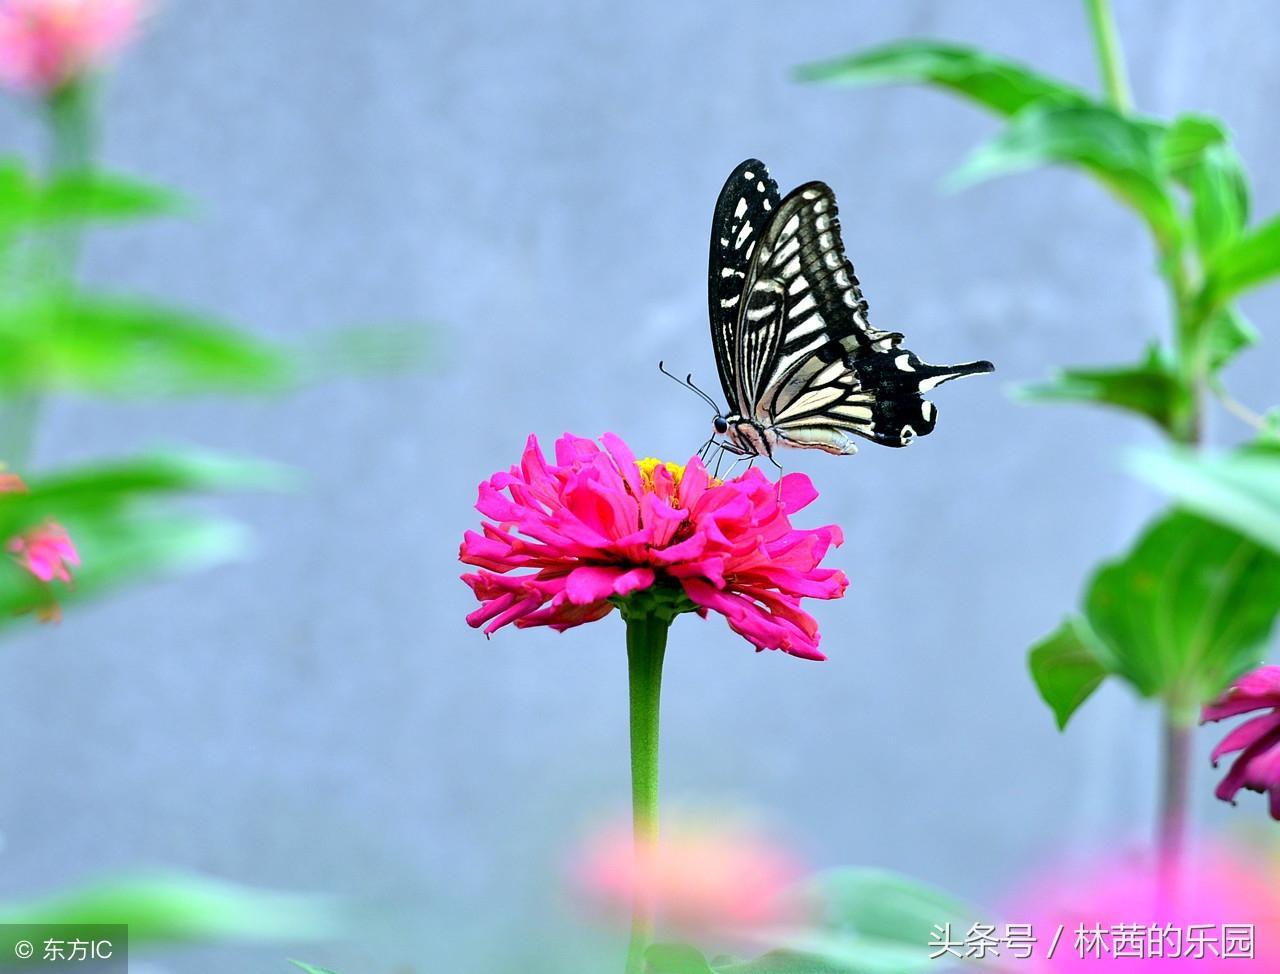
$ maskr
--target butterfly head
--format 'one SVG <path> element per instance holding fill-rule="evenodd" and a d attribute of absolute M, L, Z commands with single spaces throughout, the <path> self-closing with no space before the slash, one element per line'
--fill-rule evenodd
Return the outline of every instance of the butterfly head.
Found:
<path fill-rule="evenodd" d="M 726 435 L 729 429 L 729 424 L 727 420 L 723 415 L 718 414 L 713 417 L 713 429 L 716 435 Z"/>

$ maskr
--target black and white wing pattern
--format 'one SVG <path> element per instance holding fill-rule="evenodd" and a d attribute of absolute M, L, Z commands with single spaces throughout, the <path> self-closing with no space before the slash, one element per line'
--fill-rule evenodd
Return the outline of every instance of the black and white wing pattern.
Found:
<path fill-rule="evenodd" d="M 736 167 L 724 184 L 715 207 L 710 247 L 708 291 L 712 339 L 716 362 L 725 395 L 731 403 L 735 403 L 737 376 L 734 360 L 739 306 L 755 246 L 780 202 L 777 184 L 769 175 L 766 166 L 757 159 L 748 159 Z"/>
<path fill-rule="evenodd" d="M 713 332 L 723 336 L 726 351 L 715 351 L 730 408 L 730 441 L 752 453 L 775 442 L 839 453 L 856 452 L 852 433 L 888 446 L 904 446 L 933 429 L 937 410 L 922 395 L 943 382 L 965 375 L 991 371 L 994 366 L 984 361 L 951 366 L 931 366 L 901 346 L 902 334 L 875 329 L 868 321 L 868 306 L 843 246 L 833 191 L 820 181 L 799 186 L 771 209 L 767 224 L 755 241 L 736 302 L 722 288 L 719 308 L 712 307 Z M 716 272 L 719 217 L 742 165 L 722 191 L 712 243 L 712 271 Z M 720 322 L 736 304 L 737 316 L 732 327 Z M 743 428 L 733 435 L 734 424 L 750 424 L 758 436 Z M 719 271 L 726 283 L 738 277 L 723 270 Z M 755 172 L 758 162 L 743 163 Z"/>

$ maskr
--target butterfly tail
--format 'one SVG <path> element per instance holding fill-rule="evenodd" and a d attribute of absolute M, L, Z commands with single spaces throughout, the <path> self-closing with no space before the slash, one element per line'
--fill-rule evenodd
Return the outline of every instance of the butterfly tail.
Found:
<path fill-rule="evenodd" d="M 991 362 L 983 360 L 953 365 L 939 366 L 930 365 L 915 358 L 912 378 L 917 380 L 919 393 L 924 393 L 946 382 L 966 376 L 994 372 L 994 366 Z"/>

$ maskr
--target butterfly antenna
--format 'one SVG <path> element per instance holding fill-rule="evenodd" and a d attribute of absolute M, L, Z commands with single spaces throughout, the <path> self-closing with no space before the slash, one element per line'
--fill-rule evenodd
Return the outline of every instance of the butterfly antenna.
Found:
<path fill-rule="evenodd" d="M 684 384 L 700 396 L 720 414 L 719 407 L 711 397 L 692 382 L 692 378 L 691 373 L 686 376 Z"/>
<path fill-rule="evenodd" d="M 684 387 L 689 389 L 699 396 L 711 406 L 716 411 L 717 415 L 721 414 L 720 408 L 712 398 L 691 382 L 691 373 L 686 379 L 682 380 L 677 376 L 665 369 L 664 362 L 660 360 L 659 368 L 662 373 Z"/>

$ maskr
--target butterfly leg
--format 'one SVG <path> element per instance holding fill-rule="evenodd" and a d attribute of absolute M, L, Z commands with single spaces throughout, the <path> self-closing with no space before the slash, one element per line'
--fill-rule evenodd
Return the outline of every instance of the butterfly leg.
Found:
<path fill-rule="evenodd" d="M 703 462 L 704 466 L 707 462 L 710 449 L 715 442 L 715 438 L 713 434 L 702 446 L 697 453 L 698 458 Z"/>

